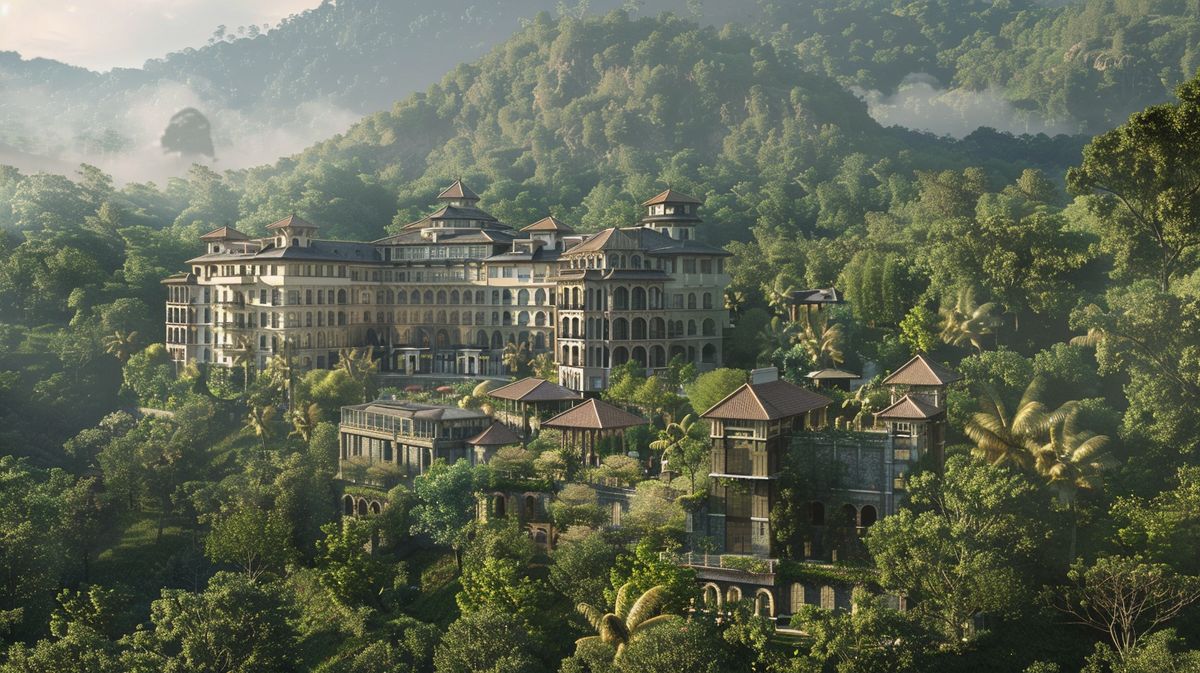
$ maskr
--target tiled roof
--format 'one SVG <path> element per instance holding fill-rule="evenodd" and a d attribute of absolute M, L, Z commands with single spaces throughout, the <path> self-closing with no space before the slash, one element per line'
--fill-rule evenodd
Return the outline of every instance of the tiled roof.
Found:
<path fill-rule="evenodd" d="M 345 261 L 370 263 L 381 262 L 377 248 L 370 243 L 324 240 L 311 240 L 309 246 L 300 246 L 268 247 L 260 251 L 240 253 L 234 252 L 210 253 L 188 260 L 188 263 L 230 260 L 285 259 L 323 261 Z"/>
<path fill-rule="evenodd" d="M 844 302 L 843 293 L 837 289 L 832 287 L 828 288 L 809 289 L 794 291 L 791 298 L 792 302 L 798 304 L 839 304 Z"/>
<path fill-rule="evenodd" d="M 507 426 L 499 422 L 493 422 L 492 425 L 479 434 L 466 440 L 466 443 L 473 446 L 501 446 L 521 443 L 522 439 L 511 429 Z"/>
<path fill-rule="evenodd" d="M 669 188 L 641 204 L 643 207 L 665 203 L 681 203 L 702 204 L 702 201 L 693 197 Z"/>
<path fill-rule="evenodd" d="M 523 379 L 489 391 L 488 396 L 513 401 L 532 402 L 574 400 L 582 399 L 581 395 L 560 385 L 535 377 L 528 377 Z"/>
<path fill-rule="evenodd" d="M 463 184 L 461 180 L 455 180 L 450 186 L 445 189 L 438 195 L 437 199 L 452 199 L 475 200 L 479 200 L 479 196 Z"/>
<path fill-rule="evenodd" d="M 542 423 L 542 427 L 582 429 L 619 429 L 649 424 L 646 419 L 618 408 L 608 403 L 595 399 L 590 399 L 585 402 L 557 415 Z"/>
<path fill-rule="evenodd" d="M 223 226 L 207 233 L 201 236 L 199 240 L 223 240 L 227 239 L 242 240 L 246 240 L 250 239 L 247 235 L 229 226 Z"/>
<path fill-rule="evenodd" d="M 780 380 L 755 384 L 744 384 L 732 393 L 702 414 L 703 418 L 758 420 L 776 420 L 799 415 L 815 409 L 823 408 L 832 403 L 831 399 L 802 387 Z"/>
<path fill-rule="evenodd" d="M 569 234 L 575 233 L 573 229 L 553 216 L 549 216 L 540 220 L 521 229 L 522 232 L 537 232 L 554 231 Z"/>
<path fill-rule="evenodd" d="M 615 249 L 634 250 L 638 249 L 638 241 L 614 227 L 599 232 L 565 252 L 569 253 L 594 252 L 602 250 Z"/>
<path fill-rule="evenodd" d="M 930 359 L 923 354 L 919 354 L 908 362 L 894 371 L 881 382 L 885 385 L 936 386 L 946 385 L 962 379 L 960 375 L 953 371 Z"/>
<path fill-rule="evenodd" d="M 271 224 L 266 227 L 267 230 L 273 230 L 288 227 L 317 229 L 318 227 L 294 214 L 292 214 L 287 217 Z"/>
<path fill-rule="evenodd" d="M 843 370 L 828 368 L 809 372 L 804 378 L 815 380 L 852 380 L 862 378 L 859 374 Z"/>
<path fill-rule="evenodd" d="M 406 401 L 388 400 L 377 400 L 366 404 L 350 406 L 351 409 L 402 418 L 412 418 L 428 420 L 455 420 L 481 418 L 487 418 L 481 411 L 460 408 L 456 406 L 426 404 Z"/>
<path fill-rule="evenodd" d="M 905 420 L 924 420 L 936 417 L 942 414 L 944 410 L 918 396 L 905 395 L 890 406 L 876 413 L 877 418 Z"/>

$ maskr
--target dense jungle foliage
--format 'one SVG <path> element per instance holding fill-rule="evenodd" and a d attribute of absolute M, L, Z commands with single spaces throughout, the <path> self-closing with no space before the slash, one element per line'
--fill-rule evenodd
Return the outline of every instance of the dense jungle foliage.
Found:
<path fill-rule="evenodd" d="M 222 174 L 197 165 L 184 179 L 119 186 L 93 166 L 69 178 L 0 168 L 0 608 L 1 671 L 313 671 L 365 673 L 379 671 L 974 671 L 1193 671 L 1200 665 L 1200 471 L 1200 236 L 1199 79 L 1184 80 L 1171 103 L 1146 108 L 1097 137 L 1008 136 L 985 129 L 959 141 L 879 126 L 843 84 L 846 73 L 816 70 L 785 28 L 766 43 L 751 30 L 614 14 L 599 18 L 539 16 L 489 54 L 329 140 L 268 166 Z M 481 193 L 483 207 L 516 226 L 553 214 L 586 232 L 635 222 L 637 202 L 669 185 L 705 198 L 699 236 L 732 252 L 727 368 L 698 376 L 684 367 L 649 379 L 626 367 L 605 397 L 654 419 L 654 430 L 627 438 L 644 453 L 668 451 L 686 473 L 670 484 L 644 479 L 636 461 L 616 454 L 585 476 L 637 487 L 631 512 L 620 528 L 605 527 L 594 489 L 580 482 L 562 486 L 549 514 L 563 532 L 559 549 L 545 554 L 517 527 L 474 521 L 476 494 L 514 482 L 534 489 L 563 472 L 566 459 L 551 432 L 491 466 L 438 465 L 411 487 L 372 494 L 390 502 L 379 518 L 339 520 L 335 424 L 339 407 L 374 395 L 369 365 L 350 352 L 337 370 L 295 376 L 281 359 L 265 372 L 174 369 L 161 345 L 162 279 L 199 251 L 197 235 L 228 222 L 251 234 L 292 211 L 318 224 L 328 238 L 374 239 L 426 212 L 437 190 L 459 176 Z M 744 381 L 746 368 L 775 364 L 789 380 L 833 363 L 864 373 L 867 384 L 835 404 L 839 426 L 862 427 L 887 399 L 878 378 L 921 351 L 963 373 L 947 404 L 952 446 L 946 468 L 913 477 L 909 508 L 879 522 L 836 566 L 787 565 L 783 573 L 822 573 L 913 601 L 907 613 L 862 590 L 855 613 L 815 609 L 800 616 L 805 637 L 781 636 L 743 604 L 719 621 L 685 610 L 697 592 L 692 574 L 658 553 L 681 548 L 685 512 L 706 490 L 702 425 L 688 418 Z M 942 46 L 984 40 L 973 22 L 985 14 L 1001 26 L 1052 24 L 1073 40 L 1142 6 L 1114 2 L 1087 25 L 1082 8 L 1011 10 L 1018 2 L 951 12 L 948 4 L 922 3 L 905 58 L 948 64 Z M 836 285 L 846 292 L 848 305 L 792 324 L 781 311 L 791 289 Z M 786 493 L 773 517 L 784 549 L 803 533 L 789 528 L 806 488 L 803 465 L 794 462 L 782 477 Z M 1165 59 L 1174 43 L 1134 31 L 1123 48 Z M 1193 75 L 1179 53 L 1161 83 Z M 514 376 L 546 367 L 513 356 Z M 1049 44 L 1058 38 L 1031 28 L 1020 39 Z M 813 16 L 828 24 L 863 2 Z M 466 386 L 452 398 L 479 405 L 478 392 Z M 1188 24 L 1166 20 L 1165 35 Z"/>

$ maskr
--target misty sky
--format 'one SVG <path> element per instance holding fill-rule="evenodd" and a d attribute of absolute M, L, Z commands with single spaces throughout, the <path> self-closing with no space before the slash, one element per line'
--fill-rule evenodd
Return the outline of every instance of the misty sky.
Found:
<path fill-rule="evenodd" d="M 19 51 L 24 58 L 45 57 L 97 70 L 105 70 L 115 67 L 140 67 L 146 60 L 188 47 L 202 47 L 218 25 L 224 24 L 231 31 L 242 25 L 274 24 L 286 16 L 319 5 L 321 0 L 0 0 L 0 50 Z"/>

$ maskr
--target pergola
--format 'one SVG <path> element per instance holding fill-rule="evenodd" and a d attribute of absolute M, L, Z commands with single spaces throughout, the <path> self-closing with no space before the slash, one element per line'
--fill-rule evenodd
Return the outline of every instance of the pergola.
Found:
<path fill-rule="evenodd" d="M 494 422 L 486 429 L 477 435 L 466 440 L 466 444 L 473 447 L 472 456 L 472 464 L 488 463 L 500 447 L 522 444 L 522 438 L 509 427 L 499 422 Z"/>
<path fill-rule="evenodd" d="M 560 385 L 535 377 L 529 377 L 487 392 L 489 396 L 502 402 L 497 410 L 507 423 L 518 427 L 521 433 L 526 437 L 530 435 L 529 421 L 531 413 L 540 420 L 543 414 L 562 412 L 569 404 L 582 400 L 582 395 Z"/>
<path fill-rule="evenodd" d="M 543 427 L 559 429 L 562 433 L 562 445 L 564 450 L 569 446 L 579 450 L 584 463 L 590 465 L 597 465 L 599 461 L 597 450 L 598 443 L 606 438 L 616 436 L 620 446 L 624 451 L 623 431 L 628 428 L 650 424 L 648 420 L 597 399 L 590 399 L 541 423 Z"/>

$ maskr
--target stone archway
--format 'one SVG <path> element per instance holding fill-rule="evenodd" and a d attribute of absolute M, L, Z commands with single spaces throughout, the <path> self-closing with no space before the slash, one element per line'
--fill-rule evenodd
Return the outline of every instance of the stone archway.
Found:
<path fill-rule="evenodd" d="M 775 618 L 775 604 L 773 594 L 765 588 L 761 588 L 756 591 L 754 601 L 754 615 Z"/>

